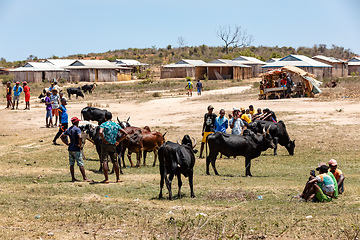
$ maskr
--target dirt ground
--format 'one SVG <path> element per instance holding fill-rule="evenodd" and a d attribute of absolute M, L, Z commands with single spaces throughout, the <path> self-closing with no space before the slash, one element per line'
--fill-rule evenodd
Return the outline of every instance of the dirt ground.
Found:
<path fill-rule="evenodd" d="M 229 211 L 229 216 L 241 213 L 246 215 L 248 205 L 209 201 L 220 196 L 237 196 L 234 192 L 240 185 L 246 190 L 252 189 L 256 194 L 269 195 L 276 207 L 265 211 L 266 221 L 262 215 L 247 216 L 255 222 L 278 226 L 270 221 L 282 221 L 283 215 L 282 208 L 290 210 L 291 214 L 287 214 L 285 221 L 299 210 L 303 216 L 314 215 L 316 205 L 301 207 L 292 201 L 280 202 L 280 198 L 286 198 L 299 191 L 306 178 L 307 171 L 314 163 L 324 159 L 326 152 L 333 155 L 340 151 L 339 155 L 344 156 L 348 150 L 338 143 L 348 141 L 345 137 L 332 140 L 331 136 L 351 135 L 351 156 L 357 156 L 359 136 L 358 132 L 346 132 L 347 126 L 354 128 L 360 124 L 360 103 L 357 99 L 342 98 L 323 100 L 316 98 L 306 98 L 271 100 L 256 100 L 256 94 L 247 94 L 251 90 L 252 82 L 245 86 L 206 91 L 199 97 L 194 91 L 192 98 L 183 95 L 165 96 L 144 101 L 130 99 L 124 100 L 99 100 L 91 95 L 86 95 L 84 99 L 70 100 L 67 106 L 69 117 L 75 116 L 80 117 L 80 110 L 90 104 L 105 108 L 113 113 L 114 119 L 126 120 L 130 115 L 130 125 L 142 127 L 146 125 L 163 133 L 167 131 L 166 140 L 175 141 L 184 134 L 188 134 L 200 141 L 203 118 L 209 104 L 214 106 L 216 115 L 222 107 L 228 115 L 234 106 L 247 108 L 251 104 L 256 108 L 271 108 L 290 130 L 290 137 L 298 142 L 295 151 L 300 151 L 303 156 L 296 155 L 297 159 L 303 158 L 304 170 L 300 173 L 283 174 L 276 171 L 266 175 L 269 171 L 264 163 L 283 167 L 285 172 L 293 171 L 296 161 L 290 160 L 283 146 L 276 160 L 267 153 L 267 160 L 254 160 L 257 173 L 268 178 L 237 178 L 243 167 L 243 160 L 230 159 L 219 163 L 218 168 L 224 175 L 220 177 L 204 175 L 204 159 L 197 159 L 195 194 L 200 197 L 193 202 L 189 198 L 187 180 L 184 181 L 185 202 L 156 201 L 152 199 L 158 196 L 158 168 L 151 167 L 132 170 L 121 177 L 124 181 L 120 191 L 112 186 L 75 184 L 67 182 L 63 178 L 69 178 L 66 151 L 65 146 L 52 146 L 51 141 L 58 129 L 45 127 L 45 107 L 34 95 L 31 99 L 31 111 L 5 109 L 4 100 L 0 100 L 0 177 L 4 182 L 0 186 L 3 195 L 0 199 L 0 216 L 4 217 L 0 222 L 1 229 L 7 238 L 22 239 L 22 235 L 29 239 L 96 239 L 96 234 L 100 234 L 99 239 L 121 238 L 126 239 L 149 239 L 152 234 L 144 235 L 137 230 L 132 234 L 134 226 L 150 223 L 154 226 L 162 226 L 158 216 L 169 218 L 171 212 L 176 212 L 177 207 L 200 212 Z M 131 209 L 132 215 L 126 215 L 123 219 L 133 219 L 133 224 L 122 220 L 118 222 L 119 226 L 110 226 L 107 222 L 113 221 L 111 217 L 104 220 L 106 224 L 84 224 L 86 217 L 97 219 L 101 216 L 107 216 L 107 209 L 114 205 L 120 206 L 121 210 Z M 359 178 L 358 171 L 348 175 L 354 179 L 348 189 L 353 189 L 352 195 L 344 196 L 346 200 L 338 201 L 333 207 L 352 206 L 344 209 L 358 211 L 360 199 L 355 195 L 360 191 L 355 187 Z M 35 221 L 33 216 L 36 211 L 35 207 L 29 207 L 31 217 L 27 217 L 26 206 L 37 205 L 36 193 L 42 195 L 40 187 L 46 188 L 49 193 L 49 198 L 44 198 L 45 206 L 38 205 L 40 209 L 50 206 L 56 210 L 42 210 L 44 216 L 48 215 L 49 220 Z M 284 231 L 278 230 L 281 234 L 270 234 L 270 238 L 277 236 L 288 238 L 305 237 L 313 238 L 310 231 L 317 231 L 303 226 L 297 226 L 293 232 L 286 226 Z M 69 220 L 62 220 L 57 210 L 69 205 L 70 211 L 80 212 L 77 220 L 78 224 L 73 225 L 74 217 L 72 213 L 64 213 Z M 262 238 L 263 229 L 249 226 L 256 223 L 250 222 L 246 233 Z M 91 177 L 98 181 L 102 180 L 102 174 L 97 173 L 92 169 L 87 169 Z M 352 158 L 347 160 L 348 168 L 357 169 L 356 161 Z M 224 99 L 235 95 L 244 95 L 244 101 Z M 156 218 L 152 222 L 145 217 L 139 218 L 144 212 Z M 320 233 L 325 225 L 319 217 L 317 227 Z M 111 196 L 122 195 L 114 200 L 103 197 L 106 191 Z M 10 202 L 20 204 L 24 209 L 17 210 Z M 52 165 L 48 163 L 54 157 L 62 157 Z M 266 202 L 262 201 L 259 208 L 268 209 Z M 209 190 L 227 191 L 208 195 Z M 304 177 L 294 184 L 294 175 Z M 15 232 L 21 228 L 28 229 L 23 234 Z M 158 239 L 171 238 L 159 233 Z M 86 205 L 85 211 L 80 206 L 78 200 Z M 43 155 L 50 149 L 55 155 Z M 250 204 L 257 212 L 258 207 L 254 202 Z M 93 168 L 98 167 L 97 163 L 88 162 Z M 273 187 L 285 178 L 286 182 Z M 55 231 L 55 237 L 46 231 Z M 20 103 L 20 109 L 24 109 L 24 103 Z M 217 187 L 220 181 L 224 189 Z M 85 148 L 92 149 L 88 142 Z M 53 177 L 46 180 L 46 174 Z M 294 226 L 298 223 L 294 216 Z M 98 202 L 103 208 L 99 211 Z M 328 211 L 324 205 L 321 210 Z M 7 211 L 8 204 L 12 212 Z M 278 231 L 276 226 L 271 231 Z M 339 223 L 338 229 L 344 226 Z M 238 209 L 231 213 L 232 208 Z M 315 138 L 315 131 L 319 137 Z"/>

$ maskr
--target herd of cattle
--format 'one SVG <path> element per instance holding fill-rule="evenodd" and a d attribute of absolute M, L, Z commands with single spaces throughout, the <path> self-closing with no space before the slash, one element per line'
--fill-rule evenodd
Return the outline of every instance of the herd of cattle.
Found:
<path fill-rule="evenodd" d="M 143 165 L 146 165 L 146 152 L 154 152 L 154 158 L 153 167 L 156 163 L 158 155 L 159 159 L 160 173 L 161 177 L 159 198 L 162 198 L 162 189 L 165 182 L 169 192 L 169 199 L 172 199 L 171 184 L 174 176 L 177 176 L 179 189 L 178 196 L 181 197 L 180 189 L 182 185 L 181 174 L 189 178 L 189 182 L 191 191 L 191 197 L 195 197 L 193 190 L 193 169 L 195 162 L 196 144 L 196 140 L 191 138 L 186 134 L 180 143 L 179 139 L 176 144 L 169 141 L 165 142 L 165 138 L 166 132 L 163 134 L 157 131 L 151 131 L 148 126 L 142 128 L 131 126 L 129 122 L 130 117 L 125 121 L 121 121 L 117 118 L 118 124 L 124 129 L 128 136 L 122 143 L 117 146 L 117 158 L 122 174 L 122 167 L 126 167 L 124 157 L 127 149 L 127 156 L 132 167 L 134 167 L 131 157 L 131 153 L 136 153 L 137 167 L 141 166 L 140 159 L 143 154 Z M 220 153 L 228 157 L 234 156 L 245 156 L 245 162 L 246 176 L 252 176 L 250 170 L 251 164 L 251 160 L 261 155 L 261 152 L 270 148 L 274 148 L 274 155 L 277 155 L 277 145 L 279 144 L 287 149 L 290 155 L 294 155 L 295 142 L 290 139 L 283 121 L 275 122 L 257 120 L 249 124 L 246 124 L 247 128 L 242 135 L 235 135 L 218 132 L 209 135 L 207 139 L 207 144 L 209 148 L 209 154 L 206 159 L 206 174 L 210 175 L 209 168 L 210 162 L 216 175 L 219 175 L 215 166 L 215 162 L 218 155 Z M 101 149 L 101 139 L 99 135 L 99 127 L 105 120 L 105 113 L 108 111 L 92 107 L 84 107 L 81 112 L 81 116 L 83 120 L 79 126 L 82 132 L 84 144 L 86 139 L 94 144 L 100 159 Z M 95 121 L 99 124 L 95 124 L 89 121 Z M 120 138 L 120 132 L 117 137 Z"/>
<path fill-rule="evenodd" d="M 92 93 L 92 92 L 96 87 L 96 83 L 92 84 L 85 84 L 84 86 L 76 88 L 70 87 L 66 89 L 67 95 L 68 93 L 68 98 L 71 99 L 71 95 L 76 95 L 76 98 L 80 97 L 84 98 L 84 93 L 89 92 L 87 93 Z M 44 88 L 42 93 L 38 97 L 43 104 L 45 102 L 46 92 L 50 90 L 48 88 Z"/>

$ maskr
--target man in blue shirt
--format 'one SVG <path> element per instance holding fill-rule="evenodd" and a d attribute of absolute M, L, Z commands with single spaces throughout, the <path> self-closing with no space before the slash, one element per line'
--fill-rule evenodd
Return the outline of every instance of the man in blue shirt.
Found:
<path fill-rule="evenodd" d="M 92 182 L 92 180 L 88 179 L 86 176 L 81 152 L 82 146 L 81 147 L 82 142 L 81 131 L 78 127 L 79 121 L 81 120 L 76 117 L 72 117 L 71 121 L 73 125 L 68 129 L 61 135 L 61 140 L 68 146 L 70 171 L 71 172 L 72 182 L 79 181 L 79 180 L 75 178 L 74 172 L 74 168 L 75 162 L 76 161 L 81 173 L 83 177 L 84 182 Z M 68 143 L 67 137 L 68 135 L 70 139 L 70 143 Z"/>
<path fill-rule="evenodd" d="M 65 106 L 67 105 L 67 100 L 64 98 L 61 99 L 61 104 L 59 108 L 59 130 L 55 137 L 54 137 L 53 141 L 53 145 L 59 145 L 56 141 L 61 135 L 61 134 L 67 130 L 68 126 L 68 115 L 67 110 Z"/>
<path fill-rule="evenodd" d="M 106 158 L 109 155 L 113 164 L 116 177 L 116 182 L 123 182 L 119 178 L 119 174 L 120 174 L 118 162 L 117 162 L 115 157 L 116 149 L 120 142 L 124 140 L 127 136 L 126 132 L 122 129 L 120 125 L 112 121 L 111 122 L 112 116 L 112 112 L 105 112 L 105 118 L 106 122 L 105 122 L 100 125 L 100 129 L 99 134 L 102 140 L 100 161 L 101 161 L 103 167 L 103 171 L 105 179 L 100 183 L 109 183 L 108 176 L 108 166 Z M 122 133 L 120 137 L 117 141 L 118 132 Z"/>
<path fill-rule="evenodd" d="M 15 104 L 16 101 L 16 109 L 18 109 L 18 105 L 20 96 L 20 94 L 23 90 L 23 89 L 20 85 L 19 87 L 20 82 L 17 81 L 16 84 L 13 89 L 14 96 L 13 101 L 13 105 L 12 110 L 14 110 Z"/>

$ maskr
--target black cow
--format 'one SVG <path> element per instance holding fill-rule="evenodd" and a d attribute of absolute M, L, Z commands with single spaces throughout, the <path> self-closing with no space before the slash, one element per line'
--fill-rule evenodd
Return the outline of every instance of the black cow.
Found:
<path fill-rule="evenodd" d="M 90 84 L 92 85 L 87 84 L 81 87 L 81 88 L 84 93 L 88 92 L 91 93 L 92 93 L 92 92 L 96 86 L 96 84 Z"/>
<path fill-rule="evenodd" d="M 291 141 L 287 132 L 284 122 L 280 120 L 280 121 L 276 123 L 271 121 L 269 121 L 255 120 L 255 121 L 251 123 L 248 125 L 248 129 L 249 129 L 256 133 L 261 133 L 264 126 L 267 130 L 270 126 L 270 134 L 273 138 L 274 144 L 275 145 L 274 150 L 274 155 L 277 155 L 277 144 L 279 143 L 280 145 L 285 147 L 290 155 L 294 155 L 295 141 L 295 140 Z"/>
<path fill-rule="evenodd" d="M 46 95 L 42 93 L 37 97 L 39 98 L 41 103 L 45 103 L 45 99 Z"/>
<path fill-rule="evenodd" d="M 91 107 L 86 107 L 81 110 L 81 115 L 84 120 L 89 121 L 98 121 L 98 125 L 101 125 L 104 121 L 105 123 L 105 114 L 107 111 L 106 109 L 102 110 L 97 108 Z"/>
<path fill-rule="evenodd" d="M 181 175 L 182 173 L 185 177 L 189 177 L 189 182 L 191 193 L 191 197 L 195 197 L 193 189 L 193 168 L 195 163 L 194 148 L 196 144 L 192 145 L 192 141 L 188 135 L 185 135 L 182 140 L 181 144 L 168 141 L 161 146 L 158 151 L 160 165 L 160 175 L 161 175 L 159 199 L 162 198 L 162 189 L 165 181 L 167 188 L 169 192 L 169 199 L 172 200 L 172 196 L 171 185 L 173 178 L 176 175 L 178 179 L 178 197 L 181 198 L 181 185 L 182 187 Z M 166 176 L 169 175 L 169 178 Z"/>
<path fill-rule="evenodd" d="M 219 132 L 211 134 L 207 137 L 207 141 L 210 149 L 209 155 L 206 160 L 206 174 L 210 176 L 209 169 L 210 162 L 216 175 L 219 175 L 215 167 L 215 163 L 218 153 L 220 153 L 228 157 L 233 156 L 244 156 L 245 160 L 246 176 L 252 176 L 250 171 L 251 165 L 251 160 L 261 155 L 261 152 L 267 150 L 270 146 L 270 148 L 274 148 L 274 144 L 271 136 L 269 133 L 269 128 L 266 132 L 264 128 L 262 134 L 258 133 L 256 134 L 248 130 L 244 130 L 244 135 L 235 135 Z"/>
<path fill-rule="evenodd" d="M 71 99 L 71 95 L 73 94 L 77 95 L 76 96 L 77 99 L 79 95 L 80 97 L 84 98 L 84 95 L 79 86 L 78 88 L 77 88 L 67 88 L 67 91 L 69 99 Z"/>

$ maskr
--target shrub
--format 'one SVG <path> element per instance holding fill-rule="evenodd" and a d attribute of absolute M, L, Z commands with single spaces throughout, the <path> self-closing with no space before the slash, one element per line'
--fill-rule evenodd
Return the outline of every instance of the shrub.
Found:
<path fill-rule="evenodd" d="M 161 97 L 161 93 L 159 92 L 155 92 L 151 95 L 154 97 Z"/>
<path fill-rule="evenodd" d="M 59 81 L 62 85 L 63 84 L 67 82 L 66 79 L 62 78 L 61 77 Z"/>
<path fill-rule="evenodd" d="M 0 77 L 1 81 L 3 85 L 6 85 L 7 82 L 12 82 L 14 78 L 14 75 L 3 75 L 1 76 Z"/>

